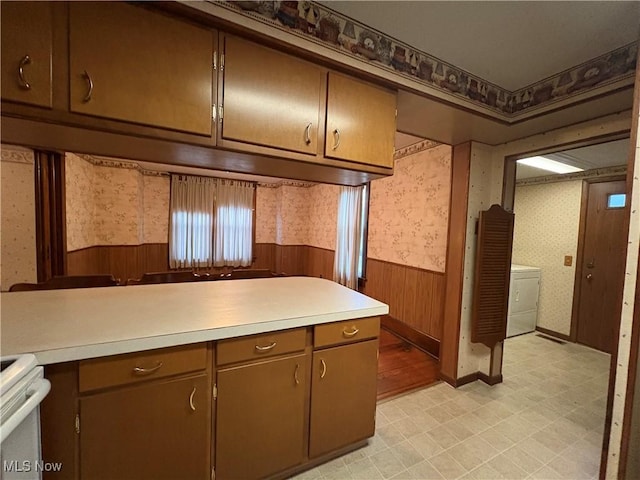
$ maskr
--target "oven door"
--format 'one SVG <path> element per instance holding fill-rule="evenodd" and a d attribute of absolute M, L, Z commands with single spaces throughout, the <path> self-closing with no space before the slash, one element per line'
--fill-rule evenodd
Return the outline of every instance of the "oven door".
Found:
<path fill-rule="evenodd" d="M 16 376 L 11 371 L 5 379 L 0 378 L 0 394 L 1 398 L 0 415 L 0 476 L 1 480 L 28 479 L 40 479 L 44 468 L 41 457 L 39 405 L 50 390 L 50 382 L 43 378 L 43 367 L 30 365 L 30 368 Z M 11 367 L 3 370 L 0 376 L 4 375 Z M 12 381 L 2 382 L 8 378 Z M 1 388 L 10 385 L 7 389 Z"/>

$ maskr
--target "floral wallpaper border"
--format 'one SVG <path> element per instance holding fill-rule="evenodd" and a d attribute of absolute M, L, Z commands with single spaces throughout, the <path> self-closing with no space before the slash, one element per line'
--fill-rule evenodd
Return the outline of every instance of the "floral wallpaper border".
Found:
<path fill-rule="evenodd" d="M 316 185 L 316 183 L 308 182 L 300 182 L 283 180 L 278 182 L 257 182 L 257 186 L 264 188 L 278 188 L 284 186 L 297 187 L 304 188 L 308 188 L 312 187 Z"/>
<path fill-rule="evenodd" d="M 401 158 L 441 145 L 441 143 L 430 140 L 426 140 L 395 150 L 394 155 L 394 161 Z"/>
<path fill-rule="evenodd" d="M 170 176 L 170 174 L 166 172 L 148 170 L 144 169 L 134 162 L 122 161 L 115 160 L 84 154 L 75 154 L 79 157 L 95 166 L 101 166 L 115 168 L 133 169 L 139 171 L 142 175 L 151 176 Z"/>
<path fill-rule="evenodd" d="M 2 162 L 8 162 L 26 164 L 34 164 L 34 156 L 33 151 L 14 146 L 2 145 L 0 158 Z"/>
<path fill-rule="evenodd" d="M 558 174 L 535 177 L 518 180 L 516 182 L 516 186 L 534 185 L 539 184 L 552 183 L 593 178 L 604 176 L 609 176 L 622 174 L 626 174 L 627 170 L 626 164 L 621 166 L 616 166 L 599 168 L 568 174 L 557 175 Z"/>
<path fill-rule="evenodd" d="M 397 40 L 313 1 L 279 1 L 267 0 L 245 1 L 207 0 L 211 3 L 239 13 L 297 36 L 310 40 L 344 54 L 393 72 L 509 117 L 563 100 L 597 87 L 602 87 L 627 78 L 633 78 L 636 66 L 638 43 L 634 42 L 516 91 L 510 91 Z"/>

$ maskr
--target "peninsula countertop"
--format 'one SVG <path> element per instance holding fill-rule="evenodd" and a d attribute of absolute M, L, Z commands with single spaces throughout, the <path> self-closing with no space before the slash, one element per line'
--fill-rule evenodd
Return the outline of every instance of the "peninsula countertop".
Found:
<path fill-rule="evenodd" d="M 34 353 L 41 365 L 235 337 L 344 320 L 388 314 L 387 305 L 329 280 L 312 277 L 274 277 L 276 278 L 208 281 L 167 284 L 1 293 L 0 351 L 3 356 L 24 353 Z"/>

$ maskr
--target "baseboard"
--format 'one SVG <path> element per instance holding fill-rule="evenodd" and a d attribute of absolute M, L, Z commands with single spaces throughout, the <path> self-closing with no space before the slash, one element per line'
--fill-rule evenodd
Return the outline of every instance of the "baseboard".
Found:
<path fill-rule="evenodd" d="M 535 330 L 546 335 L 558 338 L 568 342 L 572 342 L 570 336 L 541 327 L 537 326 Z"/>
<path fill-rule="evenodd" d="M 381 326 L 391 331 L 437 359 L 439 358 L 440 342 L 436 339 L 413 328 L 397 319 L 394 318 L 388 315 L 382 316 Z"/>
<path fill-rule="evenodd" d="M 440 377 L 441 379 L 455 388 L 457 388 L 475 381 L 478 380 L 478 371 L 473 373 L 457 379 L 454 379 L 444 374 L 440 373 Z"/>
<path fill-rule="evenodd" d="M 495 385 L 499 383 L 502 383 L 503 379 L 503 378 L 502 374 L 491 376 L 488 375 L 482 372 L 477 372 L 477 375 L 478 379 L 491 386 Z"/>

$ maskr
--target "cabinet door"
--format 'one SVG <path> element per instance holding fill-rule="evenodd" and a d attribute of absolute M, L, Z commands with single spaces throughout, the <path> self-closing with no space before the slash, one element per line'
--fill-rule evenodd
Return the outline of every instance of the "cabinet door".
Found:
<path fill-rule="evenodd" d="M 301 60 L 235 37 L 227 35 L 224 40 L 224 62 L 222 138 L 297 152 L 315 154 L 317 150 L 317 136 L 320 117 L 321 87 L 324 80 L 321 68 Z"/>
<path fill-rule="evenodd" d="M 211 31 L 135 6 L 119 2 L 70 2 L 70 109 L 74 112 L 211 136 L 213 73 L 213 35 Z"/>
<path fill-rule="evenodd" d="M 330 71 L 328 85 L 326 131 L 325 138 L 325 156 L 345 160 L 372 165 L 392 168 L 395 133 L 396 97 L 395 93 Z"/>
<path fill-rule="evenodd" d="M 48 2 L 1 2 L 1 93 L 2 99 L 46 107 L 52 107 L 52 5 Z"/>
<path fill-rule="evenodd" d="M 165 382 L 155 382 L 140 386 L 120 389 L 85 397 L 80 399 L 80 465 L 81 479 L 206 479 L 210 478 L 211 398 L 206 374 Z"/>
<path fill-rule="evenodd" d="M 310 435 L 309 456 L 313 458 L 374 435 L 375 427 L 378 340 L 364 342 L 316 351 L 313 355 Z"/>
<path fill-rule="evenodd" d="M 307 356 L 302 354 L 218 371 L 217 379 L 218 392 L 216 418 L 216 479 L 253 479 L 265 477 L 301 463 L 304 455 L 305 409 L 306 374 Z"/>

